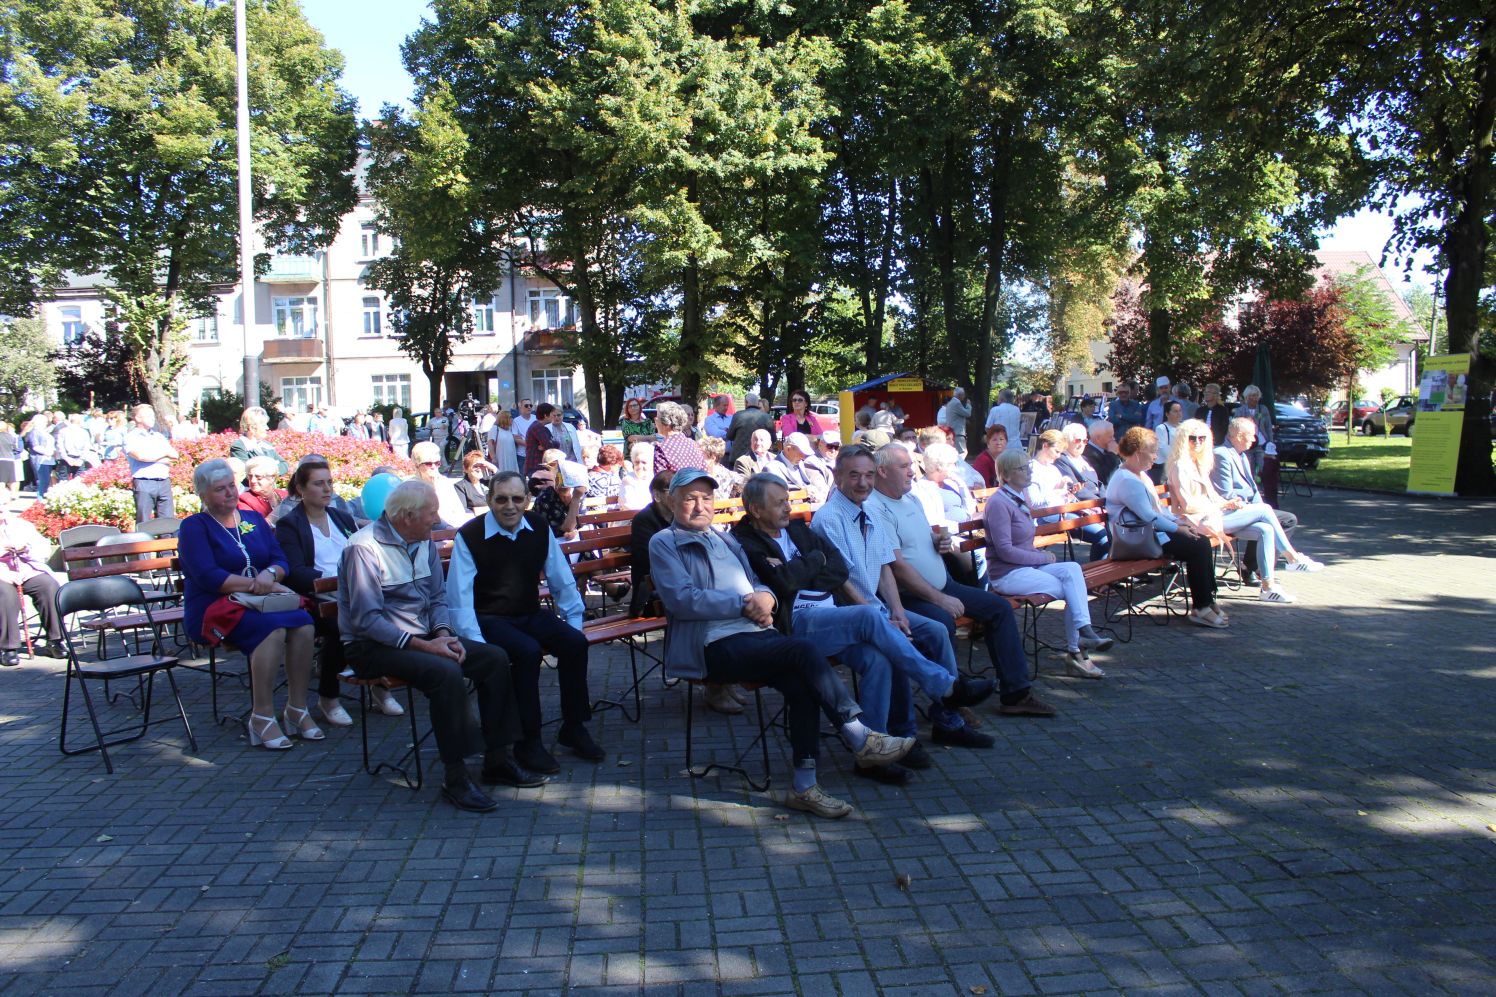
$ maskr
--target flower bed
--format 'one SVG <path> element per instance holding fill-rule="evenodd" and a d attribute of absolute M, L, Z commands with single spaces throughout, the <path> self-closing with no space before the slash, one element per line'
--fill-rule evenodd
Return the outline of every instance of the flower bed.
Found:
<path fill-rule="evenodd" d="M 91 469 L 81 477 L 49 488 L 45 501 L 36 501 L 21 514 L 54 542 L 63 530 L 82 524 L 109 524 L 126 531 L 134 528 L 135 512 L 129 467 L 123 457 Z M 394 457 L 386 443 L 279 430 L 269 433 L 267 439 L 293 469 L 301 458 L 314 452 L 329 459 L 337 493 L 345 498 L 355 498 L 376 467 L 389 466 L 404 478 L 414 473 L 411 461 Z M 175 444 L 182 458 L 171 467 L 172 497 L 179 517 L 201 511 L 201 503 L 192 488 L 192 469 L 210 459 L 228 456 L 229 447 L 239 434 L 225 432 Z"/>

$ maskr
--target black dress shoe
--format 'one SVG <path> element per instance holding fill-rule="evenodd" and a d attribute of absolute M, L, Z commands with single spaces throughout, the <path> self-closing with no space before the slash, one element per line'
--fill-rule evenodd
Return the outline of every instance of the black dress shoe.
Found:
<path fill-rule="evenodd" d="M 901 786 L 907 785 L 912 777 L 912 772 L 897 763 L 884 766 L 870 766 L 854 765 L 853 772 L 857 777 L 888 785 Z"/>
<path fill-rule="evenodd" d="M 933 760 L 922 743 L 916 742 L 909 752 L 899 761 L 899 765 L 905 768 L 917 770 L 927 770 L 933 767 Z"/>
<path fill-rule="evenodd" d="M 932 728 L 933 739 L 936 743 L 953 746 L 984 749 L 993 747 L 995 740 L 992 736 L 963 725 L 958 728 L 953 728 L 937 726 Z"/>
<path fill-rule="evenodd" d="M 943 705 L 953 709 L 978 705 L 992 695 L 995 689 L 994 679 L 968 676 L 961 676 L 956 679 L 951 693 L 943 698 Z"/>
<path fill-rule="evenodd" d="M 515 743 L 513 751 L 514 759 L 519 765 L 533 773 L 548 774 L 558 774 L 561 768 L 555 758 L 547 751 L 539 740 L 527 741 Z"/>
<path fill-rule="evenodd" d="M 443 785 L 442 796 L 459 809 L 471 812 L 486 812 L 497 808 L 498 803 L 484 793 L 468 779 L 457 785 Z"/>
<path fill-rule="evenodd" d="M 593 739 L 585 726 L 581 724 L 571 725 L 563 724 L 560 729 L 557 740 L 559 744 L 569 749 L 581 759 L 593 762 L 601 762 L 605 757 L 605 752 Z"/>
<path fill-rule="evenodd" d="M 49 642 L 37 647 L 35 652 L 37 656 L 58 659 L 66 658 L 67 654 L 62 644 L 55 642 Z"/>
<path fill-rule="evenodd" d="M 11 667 L 19 665 L 20 661 L 20 656 L 18 650 L 5 650 L 0 652 L 0 665 Z"/>
<path fill-rule="evenodd" d="M 534 788 L 542 786 L 548 781 L 545 776 L 532 772 L 513 758 L 506 758 L 497 763 L 485 764 L 482 773 L 482 782 L 487 785 L 506 785 L 518 788 Z"/>

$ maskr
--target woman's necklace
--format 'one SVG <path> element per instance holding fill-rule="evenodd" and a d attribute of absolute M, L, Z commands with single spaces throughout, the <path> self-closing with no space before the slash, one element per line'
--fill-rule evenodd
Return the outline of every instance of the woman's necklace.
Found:
<path fill-rule="evenodd" d="M 251 557 L 240 537 L 239 527 L 240 523 L 240 517 L 236 510 L 234 517 L 235 527 L 224 526 L 221 521 L 215 520 L 225 531 L 244 556 L 245 562 L 245 567 L 242 573 L 244 577 L 256 577 Z"/>

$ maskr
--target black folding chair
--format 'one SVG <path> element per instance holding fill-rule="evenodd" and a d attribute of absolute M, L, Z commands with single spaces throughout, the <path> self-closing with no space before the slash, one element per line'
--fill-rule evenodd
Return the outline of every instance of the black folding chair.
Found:
<path fill-rule="evenodd" d="M 164 671 L 170 685 L 178 714 L 192 750 L 198 750 L 172 671 L 178 664 L 177 657 L 162 656 L 160 627 L 151 621 L 149 604 L 137 581 L 121 575 L 68 582 L 57 591 L 57 609 L 62 619 L 68 660 L 59 746 L 63 754 L 70 756 L 98 750 L 109 773 L 114 771 L 108 748 L 138 740 L 152 725 L 172 722 L 170 717 L 152 720 L 151 713 L 154 676 Z M 144 613 L 153 636 L 149 653 L 106 658 L 82 659 L 73 643 L 73 631 L 67 624 L 68 617 L 79 612 L 104 612 L 123 607 L 139 607 Z M 105 731 L 101 729 L 97 710 L 88 686 L 90 680 L 108 681 L 135 677 L 143 682 L 140 723 Z M 72 687 L 76 680 L 95 735 L 92 746 L 69 748 L 67 739 Z"/>

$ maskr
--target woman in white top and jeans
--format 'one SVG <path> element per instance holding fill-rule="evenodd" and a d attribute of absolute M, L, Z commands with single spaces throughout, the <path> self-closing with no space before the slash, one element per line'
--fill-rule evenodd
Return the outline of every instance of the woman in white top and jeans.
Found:
<path fill-rule="evenodd" d="M 1166 474 L 1166 462 L 1173 449 L 1175 439 L 1178 435 L 1183 413 L 1182 407 L 1176 399 L 1164 402 L 1163 409 L 1164 420 L 1154 429 L 1157 439 L 1157 451 L 1154 464 L 1148 471 L 1156 485 L 1164 483 Z"/>
<path fill-rule="evenodd" d="M 1197 625 L 1214 628 L 1226 628 L 1228 620 L 1215 604 L 1216 582 L 1212 547 L 1206 535 L 1187 521 L 1176 517 L 1163 508 L 1147 473 L 1154 465 L 1158 450 L 1158 438 L 1154 432 L 1140 427 L 1132 427 L 1119 442 L 1118 449 L 1123 461 L 1109 480 L 1106 495 L 1106 512 L 1115 534 L 1116 525 L 1127 519 L 1148 524 L 1159 533 L 1163 556 L 1185 564 L 1192 608 L 1187 618 Z"/>

